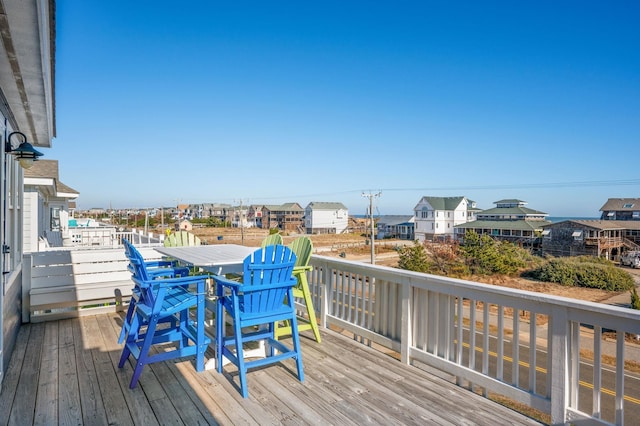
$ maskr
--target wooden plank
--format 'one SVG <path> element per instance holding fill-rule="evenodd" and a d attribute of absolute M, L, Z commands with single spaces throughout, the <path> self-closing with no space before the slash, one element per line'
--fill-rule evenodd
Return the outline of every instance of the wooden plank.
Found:
<path fill-rule="evenodd" d="M 32 278 L 32 282 L 31 289 L 55 287 L 61 287 L 75 285 L 85 285 L 89 286 L 97 283 L 122 282 L 131 281 L 131 273 L 125 270 L 120 271 L 114 271 L 102 273 L 91 273 L 76 275 L 71 274 L 67 275 L 53 275 L 46 273 L 39 277 Z"/>
<path fill-rule="evenodd" d="M 35 402 L 39 377 L 41 352 L 44 339 L 45 324 L 30 325 L 31 328 L 26 350 L 24 354 L 19 382 L 15 394 L 15 401 L 10 411 L 8 425 L 17 425 L 32 424 L 33 422 L 35 407 Z"/>
<path fill-rule="evenodd" d="M 80 411 L 80 399 L 75 352 L 75 344 L 72 324 L 72 320 L 63 320 L 58 322 L 59 328 L 59 401 L 61 409 L 59 415 L 59 420 L 60 424 L 76 425 L 82 423 L 82 415 Z"/>
<path fill-rule="evenodd" d="M 89 425 L 107 425 L 107 416 L 100 391 L 91 349 L 99 346 L 98 334 L 95 333 L 95 323 L 94 318 L 88 318 L 86 321 L 78 319 L 72 320 L 73 333 L 76 338 L 75 352 L 78 378 L 78 382 L 81 399 L 81 410 L 83 423 Z"/>
<path fill-rule="evenodd" d="M 37 387 L 37 393 L 34 420 L 34 425 L 44 425 L 51 424 L 52 419 L 58 420 L 59 416 L 58 405 L 59 407 L 58 372 L 59 359 L 58 325 L 57 321 L 45 324 L 45 329 L 40 370 L 39 383 Z"/>
<path fill-rule="evenodd" d="M 117 387 L 119 394 L 124 397 L 126 404 L 122 405 L 129 408 L 129 413 L 133 420 L 133 424 L 155 425 L 159 424 L 159 420 L 157 419 L 149 402 L 141 386 L 138 386 L 134 389 L 129 389 L 129 385 L 133 372 L 131 364 L 127 362 L 123 368 L 118 368 L 118 364 L 121 352 L 121 347 L 117 342 L 118 337 L 109 321 L 108 317 L 101 316 L 98 323 L 103 342 L 102 350 L 107 354 L 111 364 L 111 376 L 116 379 L 117 383 L 111 385 Z M 102 388 L 104 396 L 104 389 Z"/>
<path fill-rule="evenodd" d="M 28 344 L 31 327 L 28 325 L 24 325 L 19 330 L 11 358 L 7 366 L 2 385 L 2 391 L 0 394 L 0 413 L 4 413 L 0 417 L 0 425 L 5 426 L 9 423 L 9 416 L 5 414 L 11 412 L 21 375 L 24 360 Z"/>
<path fill-rule="evenodd" d="M 199 373 L 184 364 L 176 364 L 176 366 L 191 382 L 199 385 L 205 393 L 209 395 L 217 403 L 219 408 L 216 412 L 220 412 L 223 416 L 215 415 L 221 424 L 228 424 L 225 419 L 230 419 L 230 424 L 235 425 L 245 424 L 243 425 L 277 424 L 277 419 L 264 411 L 261 406 L 250 394 L 248 399 L 244 399 L 239 392 L 238 388 L 233 385 L 226 374 L 219 374 L 214 371 L 207 371 Z"/>

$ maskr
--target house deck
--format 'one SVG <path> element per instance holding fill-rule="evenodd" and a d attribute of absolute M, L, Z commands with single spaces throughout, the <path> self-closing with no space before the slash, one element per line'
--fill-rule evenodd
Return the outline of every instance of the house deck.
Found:
<path fill-rule="evenodd" d="M 497 425 L 540 424 L 533 420 L 420 369 L 402 364 L 386 355 L 332 331 L 322 331 L 323 342 L 319 345 L 304 332 L 302 338 L 305 381 L 301 384 L 297 379 L 294 362 L 290 360 L 283 364 L 251 371 L 248 376 L 249 399 L 242 399 L 237 387 L 238 378 L 231 366 L 224 366 L 229 373 L 222 375 L 213 370 L 196 374 L 192 360 L 162 362 L 146 367 L 136 389 L 128 389 L 133 367 L 128 363 L 122 370 L 117 367 L 121 348 L 116 342 L 122 321 L 120 314 L 113 313 L 64 320 L 22 325 L 0 395 L 0 425 L 7 424 L 145 424 L 381 424 Z"/>

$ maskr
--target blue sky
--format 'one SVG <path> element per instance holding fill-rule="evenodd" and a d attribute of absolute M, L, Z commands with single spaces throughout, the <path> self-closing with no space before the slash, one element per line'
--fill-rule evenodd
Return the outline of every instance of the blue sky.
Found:
<path fill-rule="evenodd" d="M 59 160 L 60 180 L 80 192 L 78 207 L 148 207 L 181 203 L 279 204 L 287 202 L 340 201 L 354 214 L 365 214 L 370 201 L 362 193 L 382 193 L 375 200 L 375 214 L 409 214 L 422 196 L 468 196 L 484 210 L 500 199 L 517 198 L 552 216 L 595 216 L 609 197 L 640 197 L 640 3 L 633 1 L 469 1 L 447 2 L 417 1 L 287 1 L 225 2 L 107 1 L 57 0 L 56 122 L 57 136 L 45 157 Z"/>

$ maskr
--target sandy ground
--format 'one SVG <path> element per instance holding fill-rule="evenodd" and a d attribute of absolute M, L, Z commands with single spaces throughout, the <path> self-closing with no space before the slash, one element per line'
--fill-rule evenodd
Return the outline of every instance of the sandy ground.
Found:
<path fill-rule="evenodd" d="M 630 295 L 628 291 L 618 293 L 594 289 L 561 286 L 557 284 L 540 282 L 517 277 L 471 277 L 472 280 L 484 283 L 578 299 L 623 306 L 630 304 Z M 367 243 L 368 238 L 358 234 L 343 234 L 339 235 L 309 235 L 314 245 L 314 253 L 338 258 L 343 252 L 346 259 L 360 261 L 369 263 L 371 259 L 371 248 Z M 267 230 L 249 228 L 242 230 L 235 228 L 200 228 L 192 231 L 208 244 L 221 244 L 230 243 L 251 246 L 259 246 L 261 242 L 268 234 Z M 376 241 L 376 264 L 393 267 L 397 266 L 398 256 L 394 248 L 398 245 L 403 245 L 411 242 L 399 240 Z M 625 268 L 624 269 L 632 274 L 640 291 L 640 269 Z M 300 234 L 283 234 L 284 243 L 288 244 Z"/>

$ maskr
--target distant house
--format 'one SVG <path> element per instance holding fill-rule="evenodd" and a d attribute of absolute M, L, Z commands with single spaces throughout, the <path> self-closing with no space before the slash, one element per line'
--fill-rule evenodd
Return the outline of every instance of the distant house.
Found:
<path fill-rule="evenodd" d="M 229 213 L 232 209 L 232 206 L 228 204 L 208 203 L 203 203 L 201 204 L 196 204 L 190 205 L 189 209 L 193 212 L 194 218 L 205 219 L 215 218 L 223 222 L 228 220 Z"/>
<path fill-rule="evenodd" d="M 62 236 L 66 234 L 69 226 L 69 219 L 73 217 L 72 213 L 75 206 L 75 201 L 72 209 L 69 204 L 79 196 L 79 192 L 62 183 L 59 179 L 58 166 L 58 160 L 40 160 L 33 163 L 32 167 L 24 170 L 23 228 L 24 252 L 34 252 L 39 250 L 39 242 L 41 238 L 57 236 L 55 245 L 62 245 Z"/>
<path fill-rule="evenodd" d="M 341 202 L 311 202 L 305 207 L 304 214 L 304 224 L 307 234 L 339 234 L 347 231 L 349 223 L 348 209 Z"/>
<path fill-rule="evenodd" d="M 415 217 L 407 215 L 402 216 L 398 215 L 385 215 L 378 218 L 376 223 L 377 229 L 377 239 L 394 238 L 405 240 L 415 240 Z"/>
<path fill-rule="evenodd" d="M 601 212 L 601 220 L 632 221 L 640 221 L 640 198 L 609 198 L 600 210 Z"/>
<path fill-rule="evenodd" d="M 265 205 L 261 207 L 260 218 L 261 216 L 260 227 L 264 229 L 269 229 L 276 228 L 282 231 L 303 232 L 304 228 L 303 216 L 304 211 L 300 205 L 294 202 L 295 203 L 287 203 L 280 205 Z"/>
<path fill-rule="evenodd" d="M 177 231 L 182 230 L 187 231 L 191 231 L 193 230 L 193 226 L 192 222 L 187 219 L 181 219 L 183 220 L 178 220 L 175 224 L 175 230 Z"/>
<path fill-rule="evenodd" d="M 606 258 L 612 260 L 617 259 L 626 250 L 640 250 L 640 221 L 600 220 L 567 220 L 543 226 L 542 248 L 543 253 L 555 256 L 570 256 L 589 255 Z"/>
<path fill-rule="evenodd" d="M 499 240 L 504 240 L 531 246 L 542 232 L 544 226 L 552 223 L 545 218 L 549 215 L 543 212 L 525 207 L 526 202 L 518 199 L 505 199 L 494 202 L 496 207 L 478 212 L 475 221 L 462 224 L 455 225 L 455 235 L 457 240 L 464 241 L 464 235 L 472 230 L 480 235 L 487 234 Z"/>
<path fill-rule="evenodd" d="M 420 241 L 431 240 L 438 238 L 454 238 L 454 226 L 474 220 L 477 210 L 475 201 L 470 200 L 463 196 L 451 197 L 438 197 L 424 196 L 414 208 L 415 222 L 415 238 Z"/>

